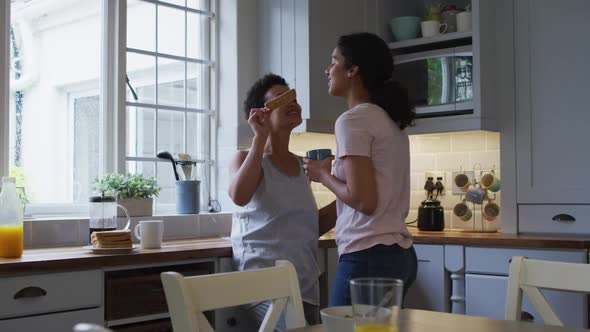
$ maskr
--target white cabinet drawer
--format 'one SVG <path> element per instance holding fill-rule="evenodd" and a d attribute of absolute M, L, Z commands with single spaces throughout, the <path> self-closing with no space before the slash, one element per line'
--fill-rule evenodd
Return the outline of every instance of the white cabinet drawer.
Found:
<path fill-rule="evenodd" d="M 101 306 L 102 298 L 102 272 L 98 270 L 21 276 L 5 278 L 0 278 L 0 319 L 78 309 L 97 307 Z"/>
<path fill-rule="evenodd" d="M 13 331 L 28 331 L 67 332 L 72 331 L 75 324 L 83 322 L 86 323 L 92 323 L 100 325 L 104 325 L 103 311 L 99 308 L 91 309 L 67 312 L 63 313 L 49 314 L 29 317 L 0 320 L 0 331 L 6 332 Z"/>
<path fill-rule="evenodd" d="M 518 210 L 518 216 L 519 232 L 523 233 L 582 234 L 590 234 L 590 205 L 519 205 Z M 569 216 L 576 220 L 568 221 Z"/>
<path fill-rule="evenodd" d="M 476 273 L 502 275 L 508 275 L 509 265 L 511 257 L 516 256 L 525 256 L 532 259 L 537 259 L 553 261 L 580 263 L 587 263 L 587 254 L 585 250 L 545 250 L 531 249 L 509 248 L 466 247 L 465 252 L 466 265 L 466 273 Z"/>

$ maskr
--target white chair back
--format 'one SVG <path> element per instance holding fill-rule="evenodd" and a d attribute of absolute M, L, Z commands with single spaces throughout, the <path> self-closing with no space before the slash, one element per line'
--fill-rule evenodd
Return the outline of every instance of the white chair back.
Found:
<path fill-rule="evenodd" d="M 564 325 L 548 302 L 539 288 L 544 289 L 559 290 L 583 293 L 590 293 L 590 265 L 586 264 L 567 263 L 527 259 L 526 257 L 516 256 L 512 258 L 510 265 L 507 295 L 507 302 L 505 314 L 505 319 L 510 320 L 519 320 L 521 316 L 522 297 L 523 291 L 531 303 L 540 315 L 545 324 L 560 326 Z"/>
<path fill-rule="evenodd" d="M 163 272 L 161 276 L 174 332 L 212 332 L 213 330 L 203 314 L 204 311 L 270 300 L 271 304 L 261 325 L 259 331 L 270 332 L 274 329 L 284 309 L 286 328 L 291 329 L 305 326 L 305 321 L 300 290 L 295 268 L 289 261 L 277 261 L 275 267 L 253 270 L 187 277 L 175 272 Z"/>

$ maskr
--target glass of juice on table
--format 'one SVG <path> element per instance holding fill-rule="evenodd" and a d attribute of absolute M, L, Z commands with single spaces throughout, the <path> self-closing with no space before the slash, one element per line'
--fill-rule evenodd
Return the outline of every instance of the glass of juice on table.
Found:
<path fill-rule="evenodd" d="M 22 205 L 16 191 L 16 179 L 13 177 L 2 177 L 2 189 L 0 192 L 0 258 L 18 258 L 22 256 L 23 252 L 23 210 Z"/>
<path fill-rule="evenodd" d="M 401 308 L 403 291 L 403 281 L 398 279 L 386 278 L 358 278 L 350 280 L 350 287 L 353 316 L 355 324 L 354 332 L 398 332 L 398 321 Z"/>

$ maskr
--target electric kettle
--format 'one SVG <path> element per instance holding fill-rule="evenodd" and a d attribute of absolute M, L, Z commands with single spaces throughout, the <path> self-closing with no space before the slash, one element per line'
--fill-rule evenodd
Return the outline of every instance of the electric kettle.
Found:
<path fill-rule="evenodd" d="M 424 231 L 440 231 L 444 230 L 444 210 L 440 203 L 437 199 L 427 199 L 422 201 L 421 205 L 418 210 L 418 217 L 417 226 L 419 230 Z"/>

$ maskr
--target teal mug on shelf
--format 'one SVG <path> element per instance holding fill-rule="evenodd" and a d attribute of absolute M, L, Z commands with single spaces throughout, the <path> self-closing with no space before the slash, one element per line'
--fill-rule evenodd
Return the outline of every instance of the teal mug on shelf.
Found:
<path fill-rule="evenodd" d="M 397 41 L 399 41 L 411 39 L 418 38 L 420 33 L 420 25 L 421 21 L 420 17 L 414 16 L 402 16 L 391 19 L 389 23 L 393 35 Z"/>

